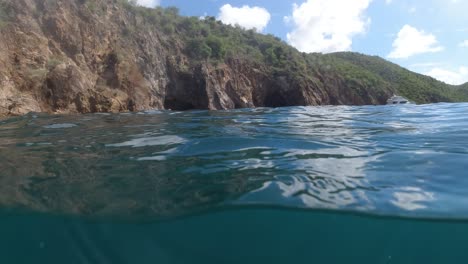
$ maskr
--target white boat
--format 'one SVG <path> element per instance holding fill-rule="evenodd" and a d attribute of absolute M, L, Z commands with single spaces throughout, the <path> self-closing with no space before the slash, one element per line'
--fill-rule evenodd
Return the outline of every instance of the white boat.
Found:
<path fill-rule="evenodd" d="M 387 105 L 402 104 L 407 104 L 411 102 L 407 99 L 401 96 L 393 95 L 392 97 L 387 100 Z"/>

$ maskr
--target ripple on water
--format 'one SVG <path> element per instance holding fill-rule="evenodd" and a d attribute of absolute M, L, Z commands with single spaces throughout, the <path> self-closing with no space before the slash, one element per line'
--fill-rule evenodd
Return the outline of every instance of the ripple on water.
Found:
<path fill-rule="evenodd" d="M 194 111 L 188 112 L 150 111 L 139 113 L 72 116 L 26 116 L 3 120 L 0 125 L 0 206 L 15 207 L 92 215 L 135 215 L 172 216 L 225 206 L 267 205 L 299 208 L 356 211 L 368 213 L 414 217 L 435 217 L 468 218 L 468 210 L 466 162 L 468 155 L 468 119 L 466 115 L 468 104 L 436 104 L 422 106 L 302 107 L 245 109 L 229 111 Z"/>
<path fill-rule="evenodd" d="M 131 147 L 136 148 L 148 146 L 155 146 L 181 144 L 187 141 L 183 138 L 178 136 L 172 135 L 165 135 L 167 136 L 149 137 L 137 138 L 127 141 L 120 143 L 112 144 L 108 144 L 105 146 L 110 147 Z"/>
<path fill-rule="evenodd" d="M 77 126 L 76 124 L 66 123 L 62 123 L 58 124 L 53 124 L 44 126 L 44 128 L 49 129 L 59 129 L 72 128 Z"/>

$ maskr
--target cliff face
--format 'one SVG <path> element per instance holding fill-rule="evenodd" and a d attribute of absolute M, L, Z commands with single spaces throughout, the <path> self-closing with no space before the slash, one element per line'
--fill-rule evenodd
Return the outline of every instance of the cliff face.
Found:
<path fill-rule="evenodd" d="M 153 32 L 141 32 L 136 39 L 131 41 L 122 37 L 121 26 L 134 19 L 117 5 L 109 5 L 107 10 L 103 10 L 100 16 L 91 12 L 82 1 L 65 1 L 20 0 L 8 2 L 9 11 L 14 17 L 11 22 L 1 28 L 0 43 L 0 80 L 2 92 L 0 96 L 0 114 L 23 114 L 30 111 L 47 112 L 88 112 L 141 110 L 151 108 L 162 108 L 165 90 L 169 82 L 167 74 L 167 55 L 160 44 L 158 35 Z"/>
<path fill-rule="evenodd" d="M 129 5 L 118 0 L 0 0 L 0 6 L 4 15 L 0 24 L 0 115 L 18 115 L 30 112 L 71 113 L 136 111 L 148 109 L 171 109 L 176 110 L 199 109 L 227 109 L 247 107 L 337 104 L 382 104 L 396 89 L 384 81 L 378 82 L 379 90 L 366 83 L 353 82 L 346 76 L 327 67 L 311 67 L 304 78 L 299 78 L 286 71 L 279 71 L 264 63 L 259 63 L 240 56 L 232 56 L 217 64 L 207 59 L 194 62 L 186 48 L 187 44 L 181 38 L 173 37 L 148 21 L 146 17 L 129 9 Z M 176 29 L 171 35 L 183 34 Z"/>
<path fill-rule="evenodd" d="M 340 78 L 329 77 L 317 82 L 298 82 L 285 75 L 273 75 L 269 67 L 240 59 L 230 59 L 216 66 L 208 62 L 190 63 L 181 43 L 168 43 L 167 37 L 159 28 L 149 28 L 143 18 L 127 10 L 124 5 L 111 1 L 101 1 L 98 12 L 91 7 L 88 1 L 73 0 L 69 1 L 23 0 L 3 1 L 3 9 L 11 18 L 0 27 L 0 115 L 18 115 L 33 111 L 38 112 L 69 113 L 136 111 L 155 108 L 184 110 L 189 109 L 226 109 L 246 107 L 333 104 L 381 104 L 392 91 L 382 94 L 370 94 L 364 97 L 352 94 Z"/>

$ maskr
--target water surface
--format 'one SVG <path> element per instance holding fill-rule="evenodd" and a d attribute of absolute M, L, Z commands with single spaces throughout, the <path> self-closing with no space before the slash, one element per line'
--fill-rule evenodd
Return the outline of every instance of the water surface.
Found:
<path fill-rule="evenodd" d="M 468 255 L 468 181 L 467 167 L 468 149 L 468 104 L 434 104 L 397 106 L 264 108 L 227 111 L 194 111 L 186 112 L 152 111 L 137 113 L 60 116 L 35 114 L 0 120 L 0 263 L 32 263 L 33 259 L 51 263 L 283 263 L 299 261 L 309 263 L 343 263 L 347 261 L 358 263 L 447 263 Z"/>

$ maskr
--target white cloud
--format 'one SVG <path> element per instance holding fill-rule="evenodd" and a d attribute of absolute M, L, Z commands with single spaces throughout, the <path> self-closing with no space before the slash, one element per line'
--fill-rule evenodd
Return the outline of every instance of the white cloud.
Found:
<path fill-rule="evenodd" d="M 428 75 L 434 77 L 434 78 L 447 83 L 449 84 L 458 85 L 468 82 L 468 67 L 463 67 L 463 66 L 456 70 L 449 70 L 441 68 L 434 68 L 429 71 L 428 71 L 423 74 Z"/>
<path fill-rule="evenodd" d="M 468 40 L 466 40 L 462 42 L 459 44 L 459 47 L 466 48 L 468 48 Z"/>
<path fill-rule="evenodd" d="M 241 7 L 234 7 L 229 4 L 226 4 L 220 8 L 220 12 L 218 16 L 219 20 L 226 24 L 234 25 L 238 25 L 246 29 L 256 29 L 256 31 L 260 32 L 264 30 L 268 24 L 271 18 L 270 12 L 264 8 L 256 6 L 252 7 L 245 5 Z"/>
<path fill-rule="evenodd" d="M 138 5 L 152 8 L 156 6 L 160 5 L 161 0 L 137 0 L 137 3 Z"/>
<path fill-rule="evenodd" d="M 387 57 L 394 59 L 399 59 L 408 58 L 414 55 L 425 53 L 432 53 L 442 51 L 444 48 L 438 44 L 436 37 L 432 34 L 427 33 L 422 30 L 420 30 L 408 25 L 402 27 L 393 43 L 393 51 Z"/>
<path fill-rule="evenodd" d="M 390 0 L 385 0 L 386 5 L 387 4 L 390 4 L 394 1 Z"/>
<path fill-rule="evenodd" d="M 293 14 L 285 18 L 285 22 L 293 23 L 294 29 L 286 35 L 289 43 L 301 51 L 306 52 L 330 52 L 351 50 L 352 42 L 352 38 L 358 34 L 365 33 L 367 27 L 370 23 L 370 19 L 365 17 L 364 13 L 372 0 L 308 0 L 301 5 L 293 4 Z"/>

